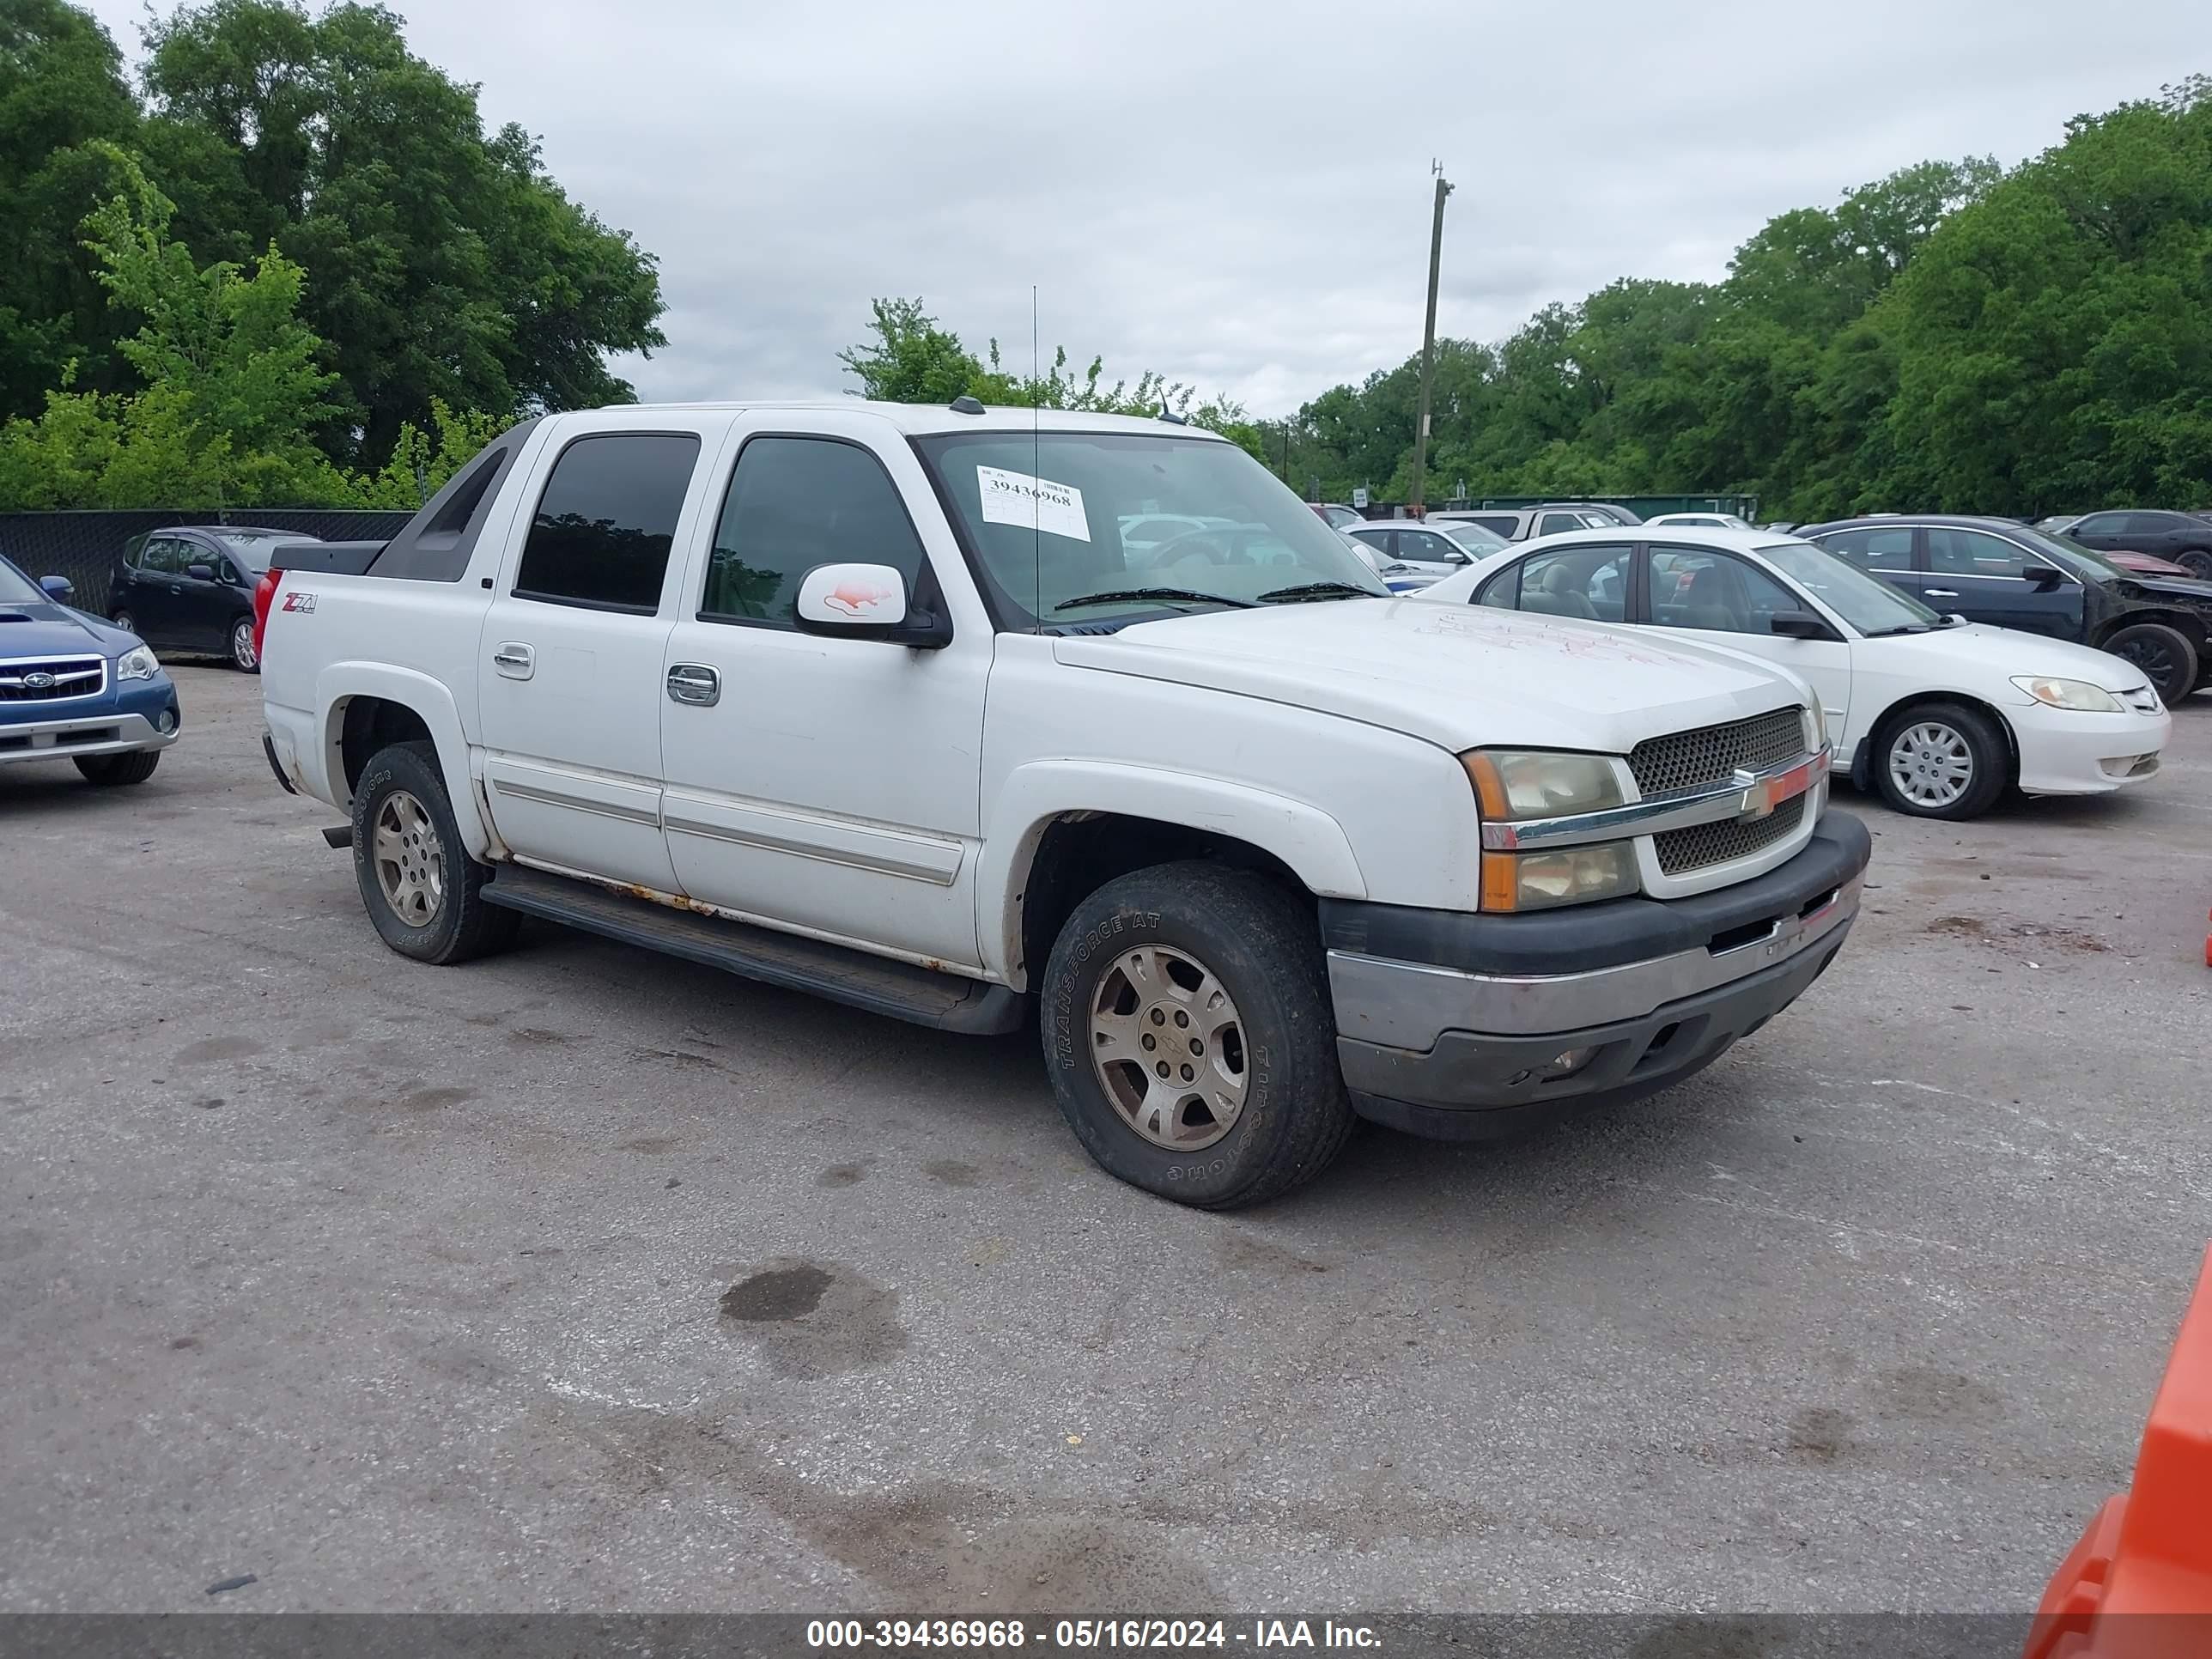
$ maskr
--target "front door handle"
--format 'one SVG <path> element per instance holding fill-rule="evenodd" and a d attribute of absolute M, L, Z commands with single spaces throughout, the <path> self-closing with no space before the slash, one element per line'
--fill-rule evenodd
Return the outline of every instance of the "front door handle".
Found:
<path fill-rule="evenodd" d="M 492 659 L 498 673 L 503 677 L 519 680 L 529 680 L 534 673 L 534 648 L 526 643 L 504 641 L 495 648 Z"/>
<path fill-rule="evenodd" d="M 693 706 L 710 707 L 718 704 L 721 686 L 719 671 L 709 665 L 692 664 L 677 664 L 670 666 L 666 675 L 666 692 L 672 701 Z"/>
<path fill-rule="evenodd" d="M 1937 598 L 1959 598 L 1958 591 L 1941 588 L 1929 588 L 1923 591 L 1926 597 Z"/>

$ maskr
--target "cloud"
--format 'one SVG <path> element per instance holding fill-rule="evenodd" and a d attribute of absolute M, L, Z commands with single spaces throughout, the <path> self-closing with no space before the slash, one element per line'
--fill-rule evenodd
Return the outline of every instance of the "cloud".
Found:
<path fill-rule="evenodd" d="M 2071 0 L 1813 0 L 1795 8 L 1740 0 L 1680 9 L 1612 0 L 1541 9 L 1484 0 L 1353 6 L 1267 0 L 1105 0 L 1059 4 L 842 0 L 836 6 L 689 0 L 416 0 L 408 32 L 419 53 L 481 88 L 487 122 L 517 121 L 544 137 L 546 162 L 571 193 L 660 256 L 670 348 L 624 368 L 647 398 L 830 394 L 847 386 L 835 354 L 860 337 L 872 296 L 915 294 L 975 348 L 996 335 L 1016 366 L 1027 362 L 1033 284 L 1044 352 L 1103 353 L 1109 377 L 1154 368 L 1273 415 L 1419 349 L 1434 157 L 1457 185 L 1448 209 L 1439 331 L 1494 340 L 1546 302 L 1573 300 L 1623 275 L 1711 280 L 1765 219 L 1927 158 L 1992 152 L 2009 163 L 2060 140 L 2067 118 L 2153 92 L 2205 64 L 2199 0 L 2137 0 L 2125 8 L 2082 8 Z M 118 42 L 135 47 L 137 0 L 96 0 Z"/>

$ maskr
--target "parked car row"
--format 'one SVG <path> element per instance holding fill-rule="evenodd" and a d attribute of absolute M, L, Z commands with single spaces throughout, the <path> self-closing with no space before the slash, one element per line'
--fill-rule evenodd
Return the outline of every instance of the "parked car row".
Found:
<path fill-rule="evenodd" d="M 2142 668 L 2165 702 L 2172 705 L 2211 681 L 2212 585 L 2185 576 L 2160 576 L 2124 569 L 2071 538 L 2004 520 L 1932 514 L 1887 516 L 1802 526 L 1794 534 L 1829 550 L 1942 613 L 2084 644 L 2123 658 Z"/>
<path fill-rule="evenodd" d="M 2106 793 L 2155 775 L 2176 699 L 2200 684 L 2212 585 L 2120 569 L 2081 544 L 2007 521 L 1885 517 L 1776 534 L 1715 512 L 1637 516 L 1596 502 L 1336 525 L 1222 438 L 1162 423 L 1071 412 L 988 411 L 964 398 L 943 411 L 892 405 L 619 409 L 543 416 L 495 439 L 391 542 L 350 544 L 185 526 L 146 538 L 117 573 L 118 617 L 264 672 L 264 750 L 278 785 L 342 811 L 362 902 L 386 945 L 418 963 L 452 963 L 509 945 L 528 914 L 923 1024 L 983 1034 L 1036 1024 L 1060 1111 L 1103 1168 L 1152 1192 L 1209 1208 L 1261 1202 L 1325 1166 L 1357 1116 L 1443 1138 L 1491 1135 L 1584 1103 L 1632 1097 L 1689 1077 L 1793 1002 L 1834 960 L 1857 912 L 1870 836 L 1827 800 L 1835 767 L 1908 814 L 1966 819 L 2004 793 Z M 175 695 L 146 642 L 27 580 L 0 590 L 0 628 L 36 626 L 38 659 L 0 658 L 0 759 L 8 757 L 10 701 L 112 698 L 30 724 L 26 754 L 73 753 L 88 776 L 143 777 L 178 728 Z"/>
<path fill-rule="evenodd" d="M 2172 720 L 2143 670 L 2118 655 L 1941 613 L 1813 542 L 1752 531 L 1644 526 L 1634 537 L 1586 530 L 1541 539 L 1425 588 L 1422 599 L 1650 628 L 1748 653 L 1789 671 L 1816 691 L 1838 770 L 1908 815 L 1963 820 L 1985 812 L 2008 786 L 2041 795 L 2106 793 L 2154 775 Z"/>

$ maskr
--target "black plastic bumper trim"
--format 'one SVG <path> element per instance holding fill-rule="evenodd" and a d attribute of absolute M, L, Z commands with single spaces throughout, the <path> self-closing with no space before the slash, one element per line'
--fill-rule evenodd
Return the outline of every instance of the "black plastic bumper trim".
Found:
<path fill-rule="evenodd" d="M 273 775 L 286 793 L 296 795 L 300 791 L 286 774 L 278 760 L 271 735 L 265 731 L 263 737 L 264 751 Z"/>

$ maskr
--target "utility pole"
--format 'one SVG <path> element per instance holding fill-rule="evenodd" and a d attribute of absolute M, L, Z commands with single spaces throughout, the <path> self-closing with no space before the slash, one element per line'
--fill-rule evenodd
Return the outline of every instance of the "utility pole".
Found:
<path fill-rule="evenodd" d="M 1430 433 L 1434 343 L 1440 270 L 1441 239 L 1446 199 L 1454 187 L 1442 176 L 1440 161 L 1432 161 L 1435 185 L 1432 232 L 1421 367 L 1418 425 L 1408 507 L 1418 517 L 1424 505 L 1425 455 Z"/>

